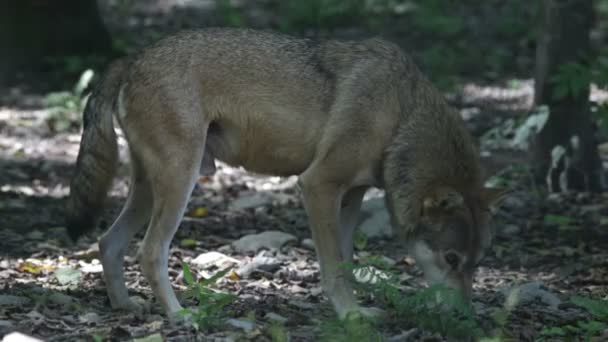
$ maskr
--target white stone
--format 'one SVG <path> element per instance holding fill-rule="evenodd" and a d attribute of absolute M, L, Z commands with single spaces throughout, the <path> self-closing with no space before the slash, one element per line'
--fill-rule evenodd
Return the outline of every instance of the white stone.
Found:
<path fill-rule="evenodd" d="M 241 329 L 247 333 L 249 333 L 253 331 L 255 327 L 255 323 L 249 320 L 243 319 L 236 319 L 232 318 L 234 319 L 228 319 L 226 323 L 236 328 Z"/>
<path fill-rule="evenodd" d="M 359 230 L 369 238 L 378 237 L 391 237 L 393 234 L 389 214 L 386 208 L 384 198 L 379 197 L 377 198 L 373 198 L 363 202 L 362 207 L 362 214 L 363 220 L 359 225 Z"/>
<path fill-rule="evenodd" d="M 309 238 L 303 239 L 301 243 L 302 247 L 306 248 L 310 250 L 315 250 L 315 245 L 313 240 Z"/>
<path fill-rule="evenodd" d="M 223 269 L 224 268 L 239 264 L 239 260 L 226 255 L 215 251 L 204 253 L 199 255 L 194 259 L 193 259 L 191 263 L 203 269 L 208 268 L 212 266 L 218 267 Z"/>
<path fill-rule="evenodd" d="M 17 332 L 13 332 L 4 336 L 4 337 L 1 342 L 42 342 L 42 340 L 37 339 L 33 337 Z"/>
<path fill-rule="evenodd" d="M 287 320 L 287 318 L 273 312 L 269 312 L 264 316 L 267 320 L 276 322 L 281 323 L 285 323 Z"/>
<path fill-rule="evenodd" d="M 290 234 L 279 231 L 268 231 L 258 234 L 247 235 L 232 243 L 233 248 L 238 252 L 243 253 L 251 252 L 255 253 L 261 249 L 267 249 L 271 250 L 280 248 L 287 243 L 296 241 L 296 237 Z"/>
<path fill-rule="evenodd" d="M 547 290 L 543 289 L 543 284 L 539 282 L 530 282 L 501 291 L 506 295 L 505 306 L 510 309 L 520 305 L 523 305 L 531 302 L 537 299 L 541 302 L 554 309 L 556 309 L 561 302 L 561 300 L 555 295 Z"/>

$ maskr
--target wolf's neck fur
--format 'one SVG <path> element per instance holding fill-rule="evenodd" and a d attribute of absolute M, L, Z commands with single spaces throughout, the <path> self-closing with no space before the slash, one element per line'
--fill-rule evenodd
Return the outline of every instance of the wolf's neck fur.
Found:
<path fill-rule="evenodd" d="M 420 214 L 422 202 L 437 187 L 449 187 L 461 193 L 466 201 L 473 200 L 482 185 L 482 177 L 478 154 L 473 139 L 456 111 L 449 107 L 442 94 L 438 91 L 425 79 L 417 79 L 412 96 L 403 110 L 401 121 L 385 154 L 383 165 L 383 181 L 386 192 L 386 199 L 395 229 L 401 233 L 406 233 L 413 229 Z"/>

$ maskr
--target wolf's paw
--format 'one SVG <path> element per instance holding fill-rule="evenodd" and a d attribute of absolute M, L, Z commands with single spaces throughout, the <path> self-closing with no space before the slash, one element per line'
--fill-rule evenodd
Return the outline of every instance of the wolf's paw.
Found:
<path fill-rule="evenodd" d="M 127 300 L 121 303 L 116 303 L 112 305 L 114 310 L 124 311 L 133 313 L 138 316 L 143 317 L 145 314 L 150 312 L 150 304 L 146 300 L 141 297 L 137 296 L 132 296 Z"/>
<path fill-rule="evenodd" d="M 194 321 L 193 318 L 192 314 L 182 309 L 178 311 L 168 314 L 167 317 L 170 325 L 174 327 L 188 327 L 192 326 Z"/>

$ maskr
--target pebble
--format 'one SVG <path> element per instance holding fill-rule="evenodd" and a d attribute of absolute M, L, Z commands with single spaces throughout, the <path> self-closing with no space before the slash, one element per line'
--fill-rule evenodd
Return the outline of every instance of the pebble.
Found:
<path fill-rule="evenodd" d="M 250 261 L 246 263 L 242 266 L 236 271 L 241 277 L 246 278 L 250 276 L 254 271 L 259 270 L 270 273 L 273 273 L 279 269 L 281 265 L 281 262 L 277 258 L 258 255 Z"/>
<path fill-rule="evenodd" d="M 269 312 L 263 317 L 268 320 L 280 323 L 284 323 L 287 322 L 288 319 L 287 318 L 273 312 Z"/>
<path fill-rule="evenodd" d="M 545 289 L 543 284 L 539 282 L 531 282 L 519 285 L 506 290 L 502 290 L 506 297 L 505 302 L 505 306 L 509 308 L 513 308 L 520 305 L 524 305 L 538 299 L 541 302 L 553 309 L 557 309 L 561 301 L 557 296 Z"/>
<path fill-rule="evenodd" d="M 236 319 L 232 318 L 227 320 L 226 323 L 236 328 L 241 329 L 247 333 L 249 333 L 253 331 L 255 327 L 255 323 L 249 320 L 243 319 Z"/>
<path fill-rule="evenodd" d="M 382 237 L 389 237 L 393 235 L 389 214 L 386 208 L 384 198 L 380 197 L 378 198 L 373 198 L 363 202 L 362 207 L 362 215 L 364 219 L 359 226 L 359 230 L 369 238 Z"/>
<path fill-rule="evenodd" d="M 302 239 L 301 246 L 310 250 L 315 250 L 315 246 L 314 242 L 311 238 L 307 238 L 303 240 Z"/>

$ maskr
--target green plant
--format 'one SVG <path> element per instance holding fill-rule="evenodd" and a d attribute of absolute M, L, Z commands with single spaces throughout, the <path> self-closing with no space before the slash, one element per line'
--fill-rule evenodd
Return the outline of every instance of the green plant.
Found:
<path fill-rule="evenodd" d="M 601 300 L 588 298 L 580 296 L 574 296 L 571 300 L 571 302 L 585 309 L 594 316 L 598 319 L 603 321 L 608 322 L 608 300 Z"/>
<path fill-rule="evenodd" d="M 368 239 L 366 234 L 361 231 L 362 230 L 357 229 L 354 234 L 354 239 L 353 237 L 354 242 L 354 246 L 356 250 L 364 250 L 367 245 Z"/>
<path fill-rule="evenodd" d="M 592 320 L 577 321 L 575 325 L 571 324 L 560 326 L 547 327 L 541 331 L 541 336 L 540 341 L 552 340 L 557 337 L 566 340 L 570 340 L 579 339 L 582 335 L 586 341 L 591 341 L 593 337 L 608 329 L 608 300 L 600 300 L 578 296 L 574 296 L 569 300 L 574 304 L 583 308 L 591 314 L 595 318 Z"/>
<path fill-rule="evenodd" d="M 94 77 L 94 73 L 90 68 L 83 72 L 75 86 L 71 91 L 52 92 L 47 95 L 44 100 L 45 106 L 49 108 L 49 113 L 46 119 L 47 124 L 55 131 L 64 131 L 71 127 L 79 118 L 79 114 L 83 111 L 86 104 L 86 99 L 82 97 L 85 90 Z"/>
<path fill-rule="evenodd" d="M 182 263 L 182 267 L 185 281 L 188 287 L 185 295 L 198 301 L 198 306 L 194 308 L 185 308 L 178 313 L 185 317 L 190 317 L 192 326 L 197 330 L 208 331 L 221 325 L 221 322 L 224 316 L 223 311 L 225 307 L 235 301 L 237 296 L 220 292 L 210 289 L 209 286 L 215 283 L 229 272 L 231 268 L 228 268 L 218 272 L 208 279 L 196 281 L 189 267 L 186 263 Z"/>
<path fill-rule="evenodd" d="M 270 337 L 272 342 L 287 342 L 290 340 L 287 332 L 284 326 L 279 323 L 271 323 L 266 330 L 266 334 Z"/>
<path fill-rule="evenodd" d="M 407 319 L 405 323 L 419 327 L 428 331 L 441 333 L 446 336 L 455 338 L 482 337 L 482 332 L 475 319 L 473 310 L 462 297 L 459 291 L 440 285 L 435 285 L 411 295 L 405 296 L 400 292 L 398 278 L 396 274 L 390 270 L 388 265 L 372 258 L 368 260 L 374 265 L 364 264 L 354 266 L 349 264 L 343 266 L 359 274 L 360 278 L 375 279 L 373 281 L 357 284 L 357 288 L 365 294 L 370 295 L 391 310 L 395 311 L 395 317 Z M 367 328 L 371 331 L 372 327 Z"/>

